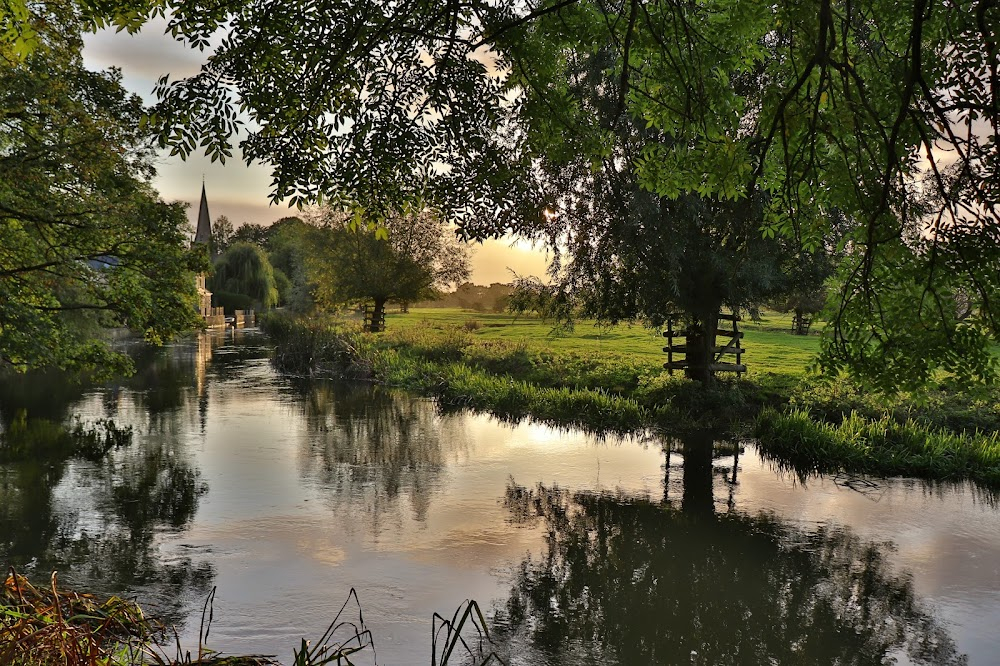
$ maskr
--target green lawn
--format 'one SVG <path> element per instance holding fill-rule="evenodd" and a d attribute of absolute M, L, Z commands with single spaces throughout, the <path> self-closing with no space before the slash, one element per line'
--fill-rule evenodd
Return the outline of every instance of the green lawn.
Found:
<path fill-rule="evenodd" d="M 611 327 L 598 326 L 592 321 L 579 321 L 572 332 L 553 332 L 553 325 L 536 317 L 498 313 L 482 313 L 454 308 L 413 308 L 406 314 L 390 312 L 387 316 L 387 329 L 391 331 L 417 327 L 446 328 L 466 325 L 477 338 L 485 340 L 493 339 L 544 347 L 556 351 L 592 352 L 602 354 L 628 356 L 631 360 L 656 365 L 664 363 L 667 355 L 662 351 L 665 341 L 660 331 L 638 326 L 623 325 Z M 760 322 L 745 321 L 739 324 L 745 332 L 744 345 L 746 351 L 744 358 L 751 377 L 766 374 L 800 376 L 812 362 L 819 350 L 819 339 L 817 335 L 799 336 L 790 334 L 791 316 L 766 312 Z"/>

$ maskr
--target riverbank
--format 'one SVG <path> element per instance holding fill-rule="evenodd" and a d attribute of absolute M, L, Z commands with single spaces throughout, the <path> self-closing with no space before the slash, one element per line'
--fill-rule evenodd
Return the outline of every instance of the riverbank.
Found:
<path fill-rule="evenodd" d="M 52 573 L 49 585 L 37 588 L 11 568 L 0 591 L 0 664 L 7 666 L 94 666 L 141 666 L 148 664 L 167 666 L 280 666 L 281 662 L 272 655 L 227 656 L 200 645 L 193 652 L 172 644 L 172 630 L 154 618 L 148 617 L 136 602 L 116 596 L 103 598 L 58 587 L 57 573 Z M 302 639 L 301 648 L 293 649 L 292 664 L 305 666 L 338 663 L 353 663 L 359 653 L 375 655 L 373 636 L 361 617 L 361 604 L 354 589 L 318 641 Z M 475 601 L 467 601 L 458 608 L 450 621 L 435 616 L 431 663 L 446 666 L 454 657 L 473 664 L 502 663 L 490 649 L 489 634 L 485 617 Z M 212 620 L 213 589 L 205 603 L 199 638 L 207 638 Z M 347 618 L 355 609 L 358 618 Z"/>
<path fill-rule="evenodd" d="M 762 452 L 805 473 L 847 471 L 888 476 L 905 475 L 931 479 L 971 479 L 991 487 L 1000 487 L 1000 392 L 986 388 L 962 391 L 945 387 L 914 394 L 885 395 L 866 391 L 846 379 L 822 380 L 806 372 L 819 343 L 815 336 L 794 336 L 767 322 L 746 328 L 747 357 L 761 359 L 745 378 L 723 378 L 709 389 L 662 370 L 663 356 L 645 329 L 598 329 L 588 326 L 553 337 L 550 325 L 538 320 L 514 320 L 509 316 L 429 310 L 391 317 L 388 332 L 373 336 L 347 321 L 302 321 L 277 314 L 263 324 L 276 343 L 275 363 L 280 370 L 294 374 L 338 376 L 381 383 L 436 397 L 442 405 L 488 411 L 503 419 L 533 418 L 556 425 L 619 433 L 651 430 L 667 435 L 707 429 L 729 438 L 758 437 Z"/>

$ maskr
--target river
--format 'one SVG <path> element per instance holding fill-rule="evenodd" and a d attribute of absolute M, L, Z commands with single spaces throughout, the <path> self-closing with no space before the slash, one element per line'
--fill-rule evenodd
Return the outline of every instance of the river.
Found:
<path fill-rule="evenodd" d="M 498 654 L 512 664 L 760 664 L 999 663 L 1000 641 L 1000 512 L 995 497 L 967 484 L 932 484 L 906 479 L 802 478 L 759 457 L 752 442 L 714 441 L 710 432 L 676 440 L 604 437 L 527 422 L 507 423 L 472 412 L 443 413 L 433 401 L 371 386 L 282 377 L 269 366 L 266 339 L 253 331 L 205 334 L 139 356 L 137 376 L 116 385 L 80 388 L 53 377 L 8 380 L 0 390 L 0 421 L 7 430 L 18 417 L 41 423 L 108 420 L 134 429 L 133 443 L 97 462 L 74 459 L 0 464 L 0 560 L 39 581 L 58 569 L 61 584 L 99 593 L 126 593 L 177 625 L 181 644 L 196 651 L 203 604 L 215 587 L 208 647 L 230 654 L 276 654 L 288 664 L 302 638 L 318 639 L 354 589 L 361 606 L 349 604 L 340 619 L 364 620 L 376 647 L 358 656 L 358 663 L 430 664 L 432 613 L 450 618 L 466 599 L 475 599 L 488 619 Z"/>

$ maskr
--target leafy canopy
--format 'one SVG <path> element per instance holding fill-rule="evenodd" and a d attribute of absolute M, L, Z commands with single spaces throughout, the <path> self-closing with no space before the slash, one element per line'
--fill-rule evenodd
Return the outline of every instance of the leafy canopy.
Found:
<path fill-rule="evenodd" d="M 275 306 L 278 302 L 278 291 L 273 269 L 263 249 L 256 245 L 244 242 L 237 242 L 230 245 L 226 250 L 214 263 L 212 276 L 208 279 L 208 287 L 213 293 L 236 295 L 243 297 L 256 307 L 266 309 Z"/>
<path fill-rule="evenodd" d="M 119 71 L 93 72 L 83 68 L 76 24 L 72 16 L 57 15 L 35 28 L 36 46 L 19 59 L 0 59 L 0 363 L 18 371 L 45 366 L 92 370 L 106 375 L 130 369 L 130 361 L 96 338 L 100 327 L 126 326 L 142 334 L 150 342 L 158 343 L 196 325 L 194 271 L 207 267 L 207 256 L 187 249 L 183 208 L 162 203 L 148 184 L 153 154 L 148 136 L 138 129 L 144 109 L 137 97 L 124 92 Z"/>
<path fill-rule="evenodd" d="M 372 301 L 378 311 L 389 301 L 409 302 L 432 297 L 437 288 L 458 284 L 469 277 L 468 252 L 464 244 L 460 243 L 440 217 L 428 210 L 413 210 L 387 218 L 383 222 L 388 237 L 381 237 L 359 223 L 359 217 L 324 208 L 315 215 L 312 248 L 306 259 L 319 305 L 329 307 L 356 301 Z"/>
<path fill-rule="evenodd" d="M 151 118 L 164 144 L 183 156 L 203 146 L 215 158 L 229 157 L 239 109 L 253 121 L 241 146 L 247 158 L 274 164 L 273 197 L 299 203 L 330 197 L 336 204 L 362 204 L 376 221 L 425 196 L 469 236 L 479 238 L 513 231 L 538 236 L 553 209 L 543 163 L 569 157 L 631 168 L 642 191 L 671 199 L 694 195 L 718 201 L 738 201 L 764 194 L 761 230 L 818 248 L 828 236 L 827 212 L 837 208 L 851 223 L 839 300 L 826 346 L 826 365 L 877 378 L 885 356 L 892 365 L 884 383 L 924 381 L 937 366 L 976 380 L 994 375 L 986 342 L 1000 330 L 996 307 L 1000 277 L 1000 247 L 995 209 L 1000 179 L 995 152 L 1000 113 L 997 35 L 1000 7 L 990 0 L 819 0 L 758 3 L 729 0 L 556 0 L 374 3 L 363 0 L 242 0 L 226 3 L 135 0 L 127 4 L 82 4 L 85 14 L 129 28 L 149 14 L 170 10 L 170 32 L 201 47 L 222 25 L 229 31 L 200 74 L 182 81 L 160 80 L 160 104 Z M 620 149 L 605 116 L 594 116 L 580 100 L 575 60 L 604 48 L 604 81 L 617 81 L 617 114 L 652 131 L 627 154 Z M 894 353 L 904 339 L 921 363 Z M 955 317 L 957 293 L 969 313 L 963 320 Z"/>

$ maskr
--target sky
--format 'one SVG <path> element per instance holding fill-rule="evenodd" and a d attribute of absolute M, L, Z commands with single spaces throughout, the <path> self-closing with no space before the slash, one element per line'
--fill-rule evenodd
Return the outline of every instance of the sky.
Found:
<path fill-rule="evenodd" d="M 158 173 L 153 183 L 165 200 L 189 202 L 188 215 L 193 227 L 203 179 L 205 184 L 211 216 L 226 215 L 236 227 L 248 222 L 267 225 L 283 217 L 298 213 L 283 204 L 271 205 L 269 201 L 270 170 L 265 166 L 256 164 L 247 167 L 237 149 L 232 160 L 223 165 L 199 154 L 191 156 L 185 161 L 164 152 L 156 164 Z M 103 31 L 85 37 L 84 60 L 91 69 L 104 69 L 114 66 L 122 70 L 124 86 L 151 104 L 154 100 L 152 93 L 156 79 L 169 72 L 172 80 L 197 73 L 205 54 L 177 42 L 164 33 L 166 20 L 152 20 L 138 35 Z M 471 282 L 485 285 L 513 280 L 512 271 L 521 276 L 544 276 L 547 263 L 545 251 L 511 237 L 472 245 Z"/>

